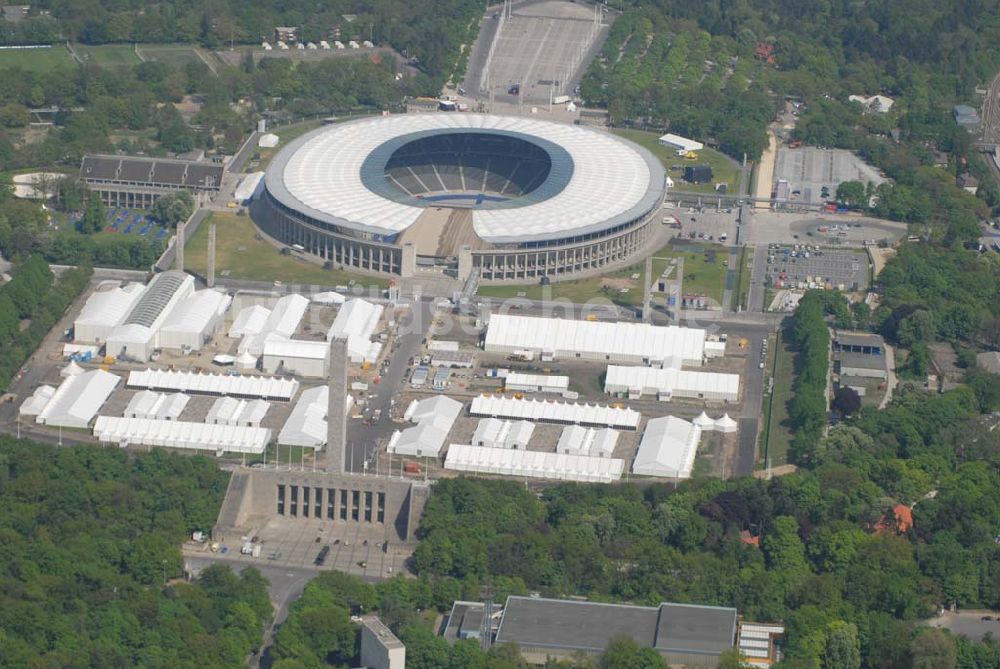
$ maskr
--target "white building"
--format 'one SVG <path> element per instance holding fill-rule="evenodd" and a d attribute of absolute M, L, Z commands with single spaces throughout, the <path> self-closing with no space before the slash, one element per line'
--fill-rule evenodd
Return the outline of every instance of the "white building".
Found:
<path fill-rule="evenodd" d="M 681 479 L 690 477 L 701 436 L 702 430 L 698 425 L 673 416 L 666 416 L 652 419 L 648 421 L 633 464 L 633 474 Z"/>
<path fill-rule="evenodd" d="M 233 299 L 226 293 L 210 289 L 195 292 L 179 302 L 162 323 L 158 333 L 158 347 L 169 349 L 199 351 L 220 329 L 224 321 L 224 315 Z"/>
<path fill-rule="evenodd" d="M 187 395 L 180 393 L 165 394 L 144 390 L 134 394 L 124 412 L 124 417 L 161 420 L 178 420 L 180 416 L 190 399 Z"/>
<path fill-rule="evenodd" d="M 624 469 L 624 461 L 616 458 L 604 458 L 546 452 L 482 447 L 468 445 L 450 444 L 444 465 L 446 469 L 469 472 L 511 476 L 521 478 L 535 478 L 589 482 L 611 482 L 619 480 Z"/>
<path fill-rule="evenodd" d="M 405 669 L 406 663 L 406 650 L 404 645 L 377 616 L 368 615 L 362 617 L 360 661 L 362 665 L 371 669 Z"/>
<path fill-rule="evenodd" d="M 492 418 L 480 420 L 470 442 L 474 446 L 496 448 L 506 448 L 526 450 L 534 430 L 534 424 L 527 421 L 509 421 Z"/>
<path fill-rule="evenodd" d="M 730 402 L 737 401 L 739 393 L 739 375 L 735 374 L 691 371 L 671 367 L 661 368 L 609 365 L 605 379 L 605 392 L 613 395 L 626 396 L 631 399 L 638 399 L 646 395 L 653 395 L 664 401 L 669 401 L 677 397 Z"/>
<path fill-rule="evenodd" d="M 323 378 L 327 376 L 329 365 L 329 344 L 323 341 L 289 340 L 270 340 L 264 343 L 262 367 L 264 372 L 294 374 L 302 377 Z"/>
<path fill-rule="evenodd" d="M 473 399 L 470 409 L 470 415 L 476 416 L 521 419 L 536 421 L 599 427 L 613 427 L 636 430 L 642 415 L 630 408 L 619 408 L 595 404 L 596 405 L 529 399 L 522 399 L 493 395 L 480 395 Z"/>
<path fill-rule="evenodd" d="M 241 309 L 233 321 L 228 333 L 228 337 L 236 339 L 241 339 L 246 336 L 259 334 L 264 328 L 272 311 L 261 305 L 253 305 Z"/>
<path fill-rule="evenodd" d="M 484 345 L 485 351 L 512 354 L 518 351 L 533 353 L 543 360 L 568 359 L 580 359 L 631 364 L 660 365 L 674 356 L 687 365 L 700 366 L 706 354 L 706 331 L 702 329 L 686 328 L 675 326 L 656 326 L 644 323 L 600 322 L 494 314 L 490 318 Z"/>
<path fill-rule="evenodd" d="M 102 370 L 94 370 L 68 377 L 63 381 L 45 406 L 36 416 L 36 423 L 44 425 L 72 428 L 86 428 L 119 383 L 120 377 Z"/>
<path fill-rule="evenodd" d="M 36 387 L 32 395 L 25 399 L 19 407 L 19 417 L 34 417 L 40 414 L 51 400 L 56 391 L 56 387 L 45 385 Z"/>
<path fill-rule="evenodd" d="M 234 192 L 233 199 L 238 202 L 243 203 L 255 197 L 262 189 L 264 172 L 260 171 L 248 174 L 241 180 Z"/>
<path fill-rule="evenodd" d="M 120 324 L 110 333 L 106 341 L 106 354 L 143 362 L 148 361 L 154 349 L 158 347 L 157 335 L 161 326 L 176 306 L 180 302 L 194 291 L 194 278 L 182 272 L 172 270 L 155 275 L 143 293 Z"/>
<path fill-rule="evenodd" d="M 377 330 L 384 308 L 360 298 L 354 298 L 347 301 L 340 309 L 327 335 L 327 340 L 346 337 L 348 341 L 348 355 L 351 362 L 358 364 L 366 362 L 371 363 L 375 362 L 381 350 L 381 343 L 371 341 L 372 336 Z"/>
<path fill-rule="evenodd" d="M 241 341 L 238 348 L 238 353 L 247 352 L 254 356 L 262 356 L 265 342 L 270 341 L 289 339 L 296 331 L 309 305 L 309 300 L 301 295 L 297 294 L 290 294 L 278 299 L 264 323 L 256 333 L 248 332 Z M 249 330 L 249 322 L 244 328 Z"/>
<path fill-rule="evenodd" d="M 872 96 L 854 95 L 849 96 L 849 101 L 858 102 L 862 107 L 865 113 L 874 113 L 883 114 L 889 112 L 894 104 L 894 100 L 889 97 L 877 94 Z"/>
<path fill-rule="evenodd" d="M 508 391 L 521 392 L 532 392 L 561 394 L 568 391 L 569 377 L 560 375 L 537 375 L 514 372 L 510 372 L 503 383 Z"/>
<path fill-rule="evenodd" d="M 462 404 L 444 395 L 411 402 L 404 414 L 404 419 L 414 422 L 416 426 L 401 431 L 397 430 L 391 437 L 387 449 L 388 453 L 421 457 L 437 457 L 455 421 L 462 411 Z"/>
<path fill-rule="evenodd" d="M 568 455 L 584 455 L 594 457 L 610 458 L 613 454 L 619 436 L 617 431 L 609 428 L 598 429 L 582 427 L 578 425 L 571 425 L 564 428 L 557 445 L 556 452 Z"/>
<path fill-rule="evenodd" d="M 229 397 L 219 397 L 213 404 L 207 414 L 205 421 L 207 424 L 259 427 L 270 407 L 269 403 L 260 399 L 248 400 Z"/>
<path fill-rule="evenodd" d="M 115 327 L 119 325 L 141 296 L 146 287 L 139 283 L 129 283 L 123 287 L 116 281 L 102 282 L 88 298 L 78 317 L 74 320 L 74 341 L 81 342 L 103 343 L 111 333 Z"/>
<path fill-rule="evenodd" d="M 675 151 L 678 155 L 682 155 L 686 153 L 698 151 L 704 149 L 704 144 L 672 133 L 668 133 L 658 138 L 659 144 L 667 148 Z"/>

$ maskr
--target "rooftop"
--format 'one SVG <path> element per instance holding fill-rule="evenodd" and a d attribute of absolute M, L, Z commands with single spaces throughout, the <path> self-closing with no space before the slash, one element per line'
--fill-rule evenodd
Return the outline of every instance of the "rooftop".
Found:
<path fill-rule="evenodd" d="M 858 353 L 852 353 L 840 352 L 839 357 L 840 367 L 880 370 L 886 370 L 886 359 L 882 356 L 876 356 Z"/>

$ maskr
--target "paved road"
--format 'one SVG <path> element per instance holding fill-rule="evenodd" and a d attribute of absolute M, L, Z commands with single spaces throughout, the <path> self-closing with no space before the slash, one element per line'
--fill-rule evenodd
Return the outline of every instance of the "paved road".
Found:
<path fill-rule="evenodd" d="M 761 313 L 767 305 L 763 305 L 766 288 L 764 283 L 767 269 L 767 248 L 759 245 L 754 253 L 753 266 L 751 273 L 747 311 L 753 313 Z"/>
<path fill-rule="evenodd" d="M 389 359 L 390 363 L 378 386 L 370 386 L 370 390 L 375 396 L 369 400 L 369 408 L 373 411 L 381 409 L 381 418 L 373 424 L 367 425 L 361 420 L 349 421 L 348 434 L 349 451 L 345 454 L 345 464 L 351 472 L 365 472 L 365 464 L 375 451 L 378 445 L 386 442 L 399 425 L 390 419 L 391 400 L 399 395 L 410 357 L 419 355 L 433 316 L 434 307 L 431 298 L 412 303 L 411 312 L 415 317 L 404 317 L 399 324 L 399 334 L 394 341 Z"/>
<path fill-rule="evenodd" d="M 983 139 L 986 141 L 1000 141 L 1000 73 L 998 73 L 989 84 L 983 106 L 982 123 L 983 121 Z"/>

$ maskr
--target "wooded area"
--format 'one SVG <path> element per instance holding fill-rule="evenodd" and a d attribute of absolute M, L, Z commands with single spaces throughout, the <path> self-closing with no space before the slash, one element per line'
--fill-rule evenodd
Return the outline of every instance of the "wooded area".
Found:
<path fill-rule="evenodd" d="M 263 625 L 272 614 L 264 580 L 255 569 L 245 569 L 238 578 L 227 568 L 211 567 L 194 583 L 177 582 L 182 564 L 178 543 L 192 530 L 212 527 L 229 478 L 210 459 L 157 452 L 142 454 L 85 446 L 62 448 L 0 436 L 0 667 L 154 667 L 191 668 L 244 666 L 246 657 L 262 640 Z"/>

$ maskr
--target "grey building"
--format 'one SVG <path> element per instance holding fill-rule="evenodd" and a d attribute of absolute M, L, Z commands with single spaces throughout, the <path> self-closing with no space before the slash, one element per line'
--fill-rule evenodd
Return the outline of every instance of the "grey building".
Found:
<path fill-rule="evenodd" d="M 868 333 L 858 333 L 835 331 L 832 341 L 832 346 L 838 374 L 842 377 L 857 377 L 887 379 L 888 373 L 886 354 L 886 344 L 880 335 Z"/>
<path fill-rule="evenodd" d="M 406 658 L 404 645 L 377 616 L 370 615 L 362 617 L 360 658 L 363 666 L 372 669 L 405 669 Z"/>
<path fill-rule="evenodd" d="M 617 637 L 630 637 L 640 644 L 657 650 L 669 664 L 709 668 L 717 667 L 720 654 L 734 647 L 737 625 L 736 608 L 667 603 L 655 607 L 511 596 L 507 601 L 494 643 L 516 642 L 528 664 L 543 665 L 547 658 L 567 659 L 578 653 L 597 655 L 603 653 L 610 641 Z"/>
<path fill-rule="evenodd" d="M 981 123 L 981 119 L 976 109 L 967 105 L 962 104 L 953 106 L 953 115 L 956 123 L 968 129 L 975 129 L 979 127 Z"/>
<path fill-rule="evenodd" d="M 994 374 L 1000 374 L 1000 352 L 991 351 L 977 354 L 977 367 L 978 367 Z"/>
<path fill-rule="evenodd" d="M 226 169 L 222 163 L 146 157 L 98 155 L 84 155 L 79 173 L 79 177 L 91 191 L 98 193 L 104 205 L 112 207 L 148 208 L 162 195 L 182 189 L 191 190 L 196 195 L 219 192 Z"/>
<path fill-rule="evenodd" d="M 842 381 L 846 377 L 855 377 L 887 379 L 888 373 L 885 358 L 881 356 L 874 356 L 855 353 L 840 353 L 837 362 L 837 371 Z"/>

